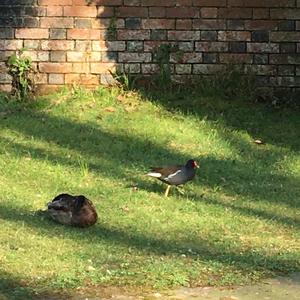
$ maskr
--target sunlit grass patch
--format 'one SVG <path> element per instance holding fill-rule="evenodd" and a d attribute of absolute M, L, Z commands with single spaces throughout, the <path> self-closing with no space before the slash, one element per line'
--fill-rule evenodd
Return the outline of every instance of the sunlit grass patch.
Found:
<path fill-rule="evenodd" d="M 263 106 L 234 101 L 202 97 L 195 91 L 178 91 L 171 94 L 167 91 L 149 94 L 141 91 L 125 92 L 118 88 L 100 88 L 94 92 L 77 88 L 38 99 L 30 103 L 19 103 L 1 96 L 0 159 L 0 220 L 2 229 L 0 235 L 0 271 L 4 279 L 0 284 L 0 290 L 13 299 L 24 299 L 32 294 L 96 285 L 121 285 L 166 288 L 177 286 L 245 284 L 275 274 L 300 270 L 299 228 L 300 166 L 299 113 L 287 110 L 275 111 Z M 85 195 L 94 202 L 99 214 L 99 221 L 95 226 L 85 229 L 70 228 L 55 224 L 35 213 L 56 195 L 63 192 Z M 150 166 L 184 163 L 190 158 L 196 159 L 201 166 L 194 181 L 185 185 L 183 196 L 173 187 L 168 198 L 163 197 L 164 185 L 144 175 Z M 265 143 L 259 146 L 253 142 L 258 137 Z"/>

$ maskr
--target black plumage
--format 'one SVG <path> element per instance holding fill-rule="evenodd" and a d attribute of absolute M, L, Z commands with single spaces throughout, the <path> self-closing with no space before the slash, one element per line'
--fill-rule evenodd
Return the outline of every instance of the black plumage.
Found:
<path fill-rule="evenodd" d="M 181 165 L 162 167 L 155 167 L 151 168 L 150 172 L 147 173 L 148 176 L 154 177 L 163 182 L 167 184 L 168 186 L 165 193 L 165 196 L 168 196 L 169 190 L 172 185 L 176 186 L 184 184 L 194 178 L 196 173 L 196 169 L 199 168 L 199 167 L 196 161 L 192 159 L 189 159 L 185 165 Z"/>

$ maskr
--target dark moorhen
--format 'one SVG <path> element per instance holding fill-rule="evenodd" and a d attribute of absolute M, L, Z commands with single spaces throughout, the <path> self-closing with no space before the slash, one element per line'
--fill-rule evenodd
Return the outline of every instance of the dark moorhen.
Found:
<path fill-rule="evenodd" d="M 48 207 L 47 212 L 50 217 L 57 222 L 62 224 L 75 226 L 82 227 L 87 227 L 95 224 L 98 218 L 96 210 L 92 202 L 84 196 L 80 195 L 78 196 L 74 196 L 67 194 L 61 194 L 57 196 L 51 201 L 47 205 Z"/>
<path fill-rule="evenodd" d="M 200 168 L 199 167 L 196 161 L 192 159 L 189 159 L 185 165 L 181 165 L 165 167 L 153 167 L 149 173 L 146 174 L 149 176 L 154 177 L 167 184 L 167 188 L 165 192 L 165 196 L 168 196 L 169 191 L 171 186 L 174 185 L 176 186 L 184 184 L 189 181 L 193 179 L 196 173 L 196 168 Z"/>

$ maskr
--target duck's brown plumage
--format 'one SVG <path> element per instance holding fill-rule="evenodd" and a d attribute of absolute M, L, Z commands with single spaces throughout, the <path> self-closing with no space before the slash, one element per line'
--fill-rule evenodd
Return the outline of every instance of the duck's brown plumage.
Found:
<path fill-rule="evenodd" d="M 95 224 L 98 218 L 96 210 L 92 202 L 83 195 L 74 196 L 67 194 L 61 194 L 56 196 L 52 201 L 48 203 L 48 208 L 47 212 L 51 218 L 59 223 L 67 225 L 82 227 L 87 227 Z"/>

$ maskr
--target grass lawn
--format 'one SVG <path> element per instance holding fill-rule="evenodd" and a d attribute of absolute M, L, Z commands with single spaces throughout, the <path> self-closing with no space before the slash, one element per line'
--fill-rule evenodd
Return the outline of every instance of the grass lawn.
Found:
<path fill-rule="evenodd" d="M 177 92 L 157 91 L 152 94 L 125 92 L 118 88 L 100 89 L 93 93 L 77 88 L 37 99 L 34 103 L 23 104 L 0 97 L 0 275 L 0 292 L 10 299 L 32 299 L 34 294 L 53 293 L 60 290 L 68 291 L 75 288 L 115 285 L 161 289 L 179 286 L 226 285 L 250 283 L 266 277 L 300 270 L 300 112 L 284 109 L 279 111 L 260 105 L 237 101 L 226 101 L 214 96 L 202 96 L 195 90 Z M 35 213 L 58 194 L 63 192 L 85 195 L 94 202 L 99 214 L 99 221 L 95 226 L 85 229 L 66 227 L 54 223 Z M 195 158 L 200 165 L 196 179 L 184 187 L 185 192 L 183 196 L 174 188 L 167 199 L 163 195 L 165 186 L 156 180 L 144 175 L 150 166 L 184 163 L 190 158 Z M 264 141 L 264 146 L 252 142 L 258 138 Z"/>

